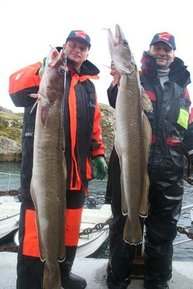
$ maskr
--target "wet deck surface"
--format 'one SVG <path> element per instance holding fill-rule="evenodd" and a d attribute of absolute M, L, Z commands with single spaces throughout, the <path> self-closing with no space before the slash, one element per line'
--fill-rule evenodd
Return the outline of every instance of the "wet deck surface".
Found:
<path fill-rule="evenodd" d="M 106 279 L 106 275 L 107 259 L 80 258 L 77 258 L 74 264 L 73 269 L 73 273 L 77 274 L 87 279 L 87 289 L 108 289 L 105 283 Z M 0 252 L 0 289 L 16 289 L 16 267 L 17 253 Z M 173 262 L 173 277 L 169 283 L 170 289 L 193 289 L 193 262 Z M 133 279 L 131 283 L 128 287 L 128 289 L 144 289 L 142 279 Z"/>

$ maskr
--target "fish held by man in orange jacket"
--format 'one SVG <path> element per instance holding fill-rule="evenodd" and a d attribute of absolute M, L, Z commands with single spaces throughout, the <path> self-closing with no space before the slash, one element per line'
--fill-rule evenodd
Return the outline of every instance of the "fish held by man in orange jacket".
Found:
<path fill-rule="evenodd" d="M 64 49 L 59 52 L 55 49 L 52 49 L 47 59 L 46 63 L 39 87 L 35 128 L 34 139 L 34 144 L 33 167 L 31 185 L 31 195 L 34 203 L 36 214 L 36 219 L 40 256 L 41 260 L 45 261 L 43 281 L 43 289 L 61 289 L 61 279 L 59 266 L 58 262 L 65 259 L 65 251 L 64 232 L 65 220 L 66 198 L 65 194 L 66 190 L 66 163 L 64 154 L 65 146 L 64 140 L 63 115 L 63 104 L 65 85 L 66 56 Z"/>
<path fill-rule="evenodd" d="M 140 84 L 139 75 L 135 61 L 127 41 L 124 36 L 119 24 L 115 26 L 115 37 L 109 28 L 108 33 L 109 51 L 115 68 L 121 75 L 115 110 L 116 119 L 115 126 L 115 148 L 119 158 L 121 173 L 121 197 L 122 211 L 123 215 L 127 215 L 123 236 L 124 240 L 131 245 L 136 245 L 142 242 L 143 236 L 139 216 L 147 216 L 147 204 L 149 184 L 149 180 L 147 171 L 147 167 L 151 137 L 151 127 L 147 118 L 143 110 L 152 111 L 152 106 L 150 100 L 144 92 Z"/>

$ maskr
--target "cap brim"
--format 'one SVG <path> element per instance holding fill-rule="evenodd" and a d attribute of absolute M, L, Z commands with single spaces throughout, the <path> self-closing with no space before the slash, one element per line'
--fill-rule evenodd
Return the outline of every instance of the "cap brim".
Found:
<path fill-rule="evenodd" d="M 90 48 L 91 47 L 90 43 L 89 43 L 85 40 L 81 38 L 77 37 L 71 37 L 67 39 L 67 41 L 72 40 L 76 40 L 84 44 L 86 44 L 86 46 Z"/>
<path fill-rule="evenodd" d="M 151 45 L 153 45 L 157 43 L 161 43 L 159 42 L 167 44 L 170 48 L 174 50 L 171 44 L 166 41 L 162 40 L 158 40 L 158 41 L 151 42 L 150 46 Z"/>

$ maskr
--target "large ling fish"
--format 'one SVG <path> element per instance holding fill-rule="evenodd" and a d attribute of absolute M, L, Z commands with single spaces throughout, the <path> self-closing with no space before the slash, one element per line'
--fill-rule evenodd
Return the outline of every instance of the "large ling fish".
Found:
<path fill-rule="evenodd" d="M 108 38 L 110 55 L 116 69 L 121 75 L 120 84 L 117 97 L 115 111 L 115 148 L 119 158 L 121 173 L 121 193 L 122 213 L 127 216 L 123 236 L 124 240 L 130 244 L 135 245 L 141 243 L 143 238 L 143 235 L 139 216 L 147 216 L 147 204 L 149 184 L 149 180 L 147 171 L 147 167 L 151 137 L 151 126 L 143 110 L 152 111 L 152 105 L 148 97 L 144 92 L 139 79 L 139 75 L 135 61 L 127 41 L 124 36 L 122 31 L 119 25 L 115 25 L 115 37 L 109 28 L 108 33 Z"/>
<path fill-rule="evenodd" d="M 40 256 L 41 260 L 45 261 L 43 283 L 43 289 L 61 289 L 61 282 L 60 271 L 58 262 L 65 259 L 65 253 L 64 232 L 66 200 L 65 192 L 66 190 L 66 165 L 64 153 L 65 146 L 64 139 L 63 118 L 64 100 L 64 90 L 66 62 L 66 56 L 65 51 L 61 50 L 60 54 L 56 49 L 52 49 L 47 59 L 44 71 L 41 80 L 38 95 L 34 139 L 34 144 L 33 167 L 31 185 L 31 195 L 35 206 Z"/>

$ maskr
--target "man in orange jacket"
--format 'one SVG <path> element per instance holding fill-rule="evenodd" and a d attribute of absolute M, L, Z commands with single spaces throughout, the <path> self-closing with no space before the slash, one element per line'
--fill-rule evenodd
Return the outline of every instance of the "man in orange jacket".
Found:
<path fill-rule="evenodd" d="M 91 163 L 92 158 L 97 169 L 95 177 L 102 180 L 106 174 L 107 168 L 104 156 L 104 145 L 102 141 L 100 124 L 101 116 L 100 110 L 97 101 L 95 88 L 90 78 L 98 78 L 99 70 L 87 58 L 90 47 L 90 38 L 85 32 L 78 30 L 74 30 L 70 32 L 64 45 L 68 58 L 67 63 L 68 69 L 66 85 L 67 96 L 64 114 L 65 148 L 65 153 L 67 165 L 67 187 L 66 196 L 67 206 L 65 235 L 66 253 L 66 258 L 64 262 L 60 263 L 61 279 L 62 287 L 70 289 L 78 289 L 87 287 L 86 280 L 72 273 L 71 270 L 75 257 L 79 236 L 81 217 L 84 201 L 88 186 L 88 181 L 93 178 Z M 18 252 L 17 275 L 17 289 L 42 289 L 42 280 L 44 264 L 39 257 L 37 235 L 35 223 L 35 212 L 30 193 L 30 184 L 32 172 L 33 148 L 33 140 L 36 110 L 30 111 L 34 103 L 34 99 L 30 97 L 30 94 L 37 93 L 43 71 L 42 63 L 39 62 L 23 68 L 10 76 L 9 91 L 12 100 L 16 106 L 21 106 L 25 107 L 22 145 L 21 183 L 21 190 L 22 200 L 19 233 L 19 237 L 20 243 Z M 73 89 L 73 96 L 76 95 L 74 100 L 71 94 L 72 86 L 72 81 L 74 77 L 78 80 Z M 72 148 L 72 138 L 76 142 Z M 72 126 L 72 122 L 76 124 L 76 129 Z M 56 47 L 59 52 L 63 47 Z M 72 170 L 75 166 L 78 170 Z"/>

